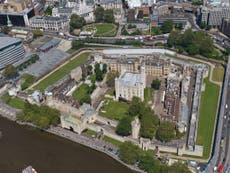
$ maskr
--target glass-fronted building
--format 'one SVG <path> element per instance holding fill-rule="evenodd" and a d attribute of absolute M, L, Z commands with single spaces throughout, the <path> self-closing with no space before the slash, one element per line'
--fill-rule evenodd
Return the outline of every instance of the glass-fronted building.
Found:
<path fill-rule="evenodd" d="M 8 37 L 0 37 L 0 70 L 4 68 L 6 66 L 10 64 L 12 64 L 18 61 L 23 58 L 24 58 L 25 54 L 24 47 L 23 49 L 22 41 L 20 39 Z"/>

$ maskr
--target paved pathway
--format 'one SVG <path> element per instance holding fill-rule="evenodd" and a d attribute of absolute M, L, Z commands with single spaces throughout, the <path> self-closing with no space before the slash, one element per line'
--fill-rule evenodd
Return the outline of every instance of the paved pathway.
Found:
<path fill-rule="evenodd" d="M 117 154 L 118 148 L 110 143 L 104 141 L 99 139 L 92 138 L 78 134 L 62 128 L 60 127 L 51 127 L 51 128 L 47 130 L 47 132 L 63 137 L 72 141 L 75 142 L 79 143 L 83 145 L 91 148 L 102 152 L 108 155 L 116 160 L 122 164 L 126 166 L 135 171 L 143 173 L 145 172 L 141 170 L 137 167 L 125 164 L 125 163 L 120 160 Z"/>

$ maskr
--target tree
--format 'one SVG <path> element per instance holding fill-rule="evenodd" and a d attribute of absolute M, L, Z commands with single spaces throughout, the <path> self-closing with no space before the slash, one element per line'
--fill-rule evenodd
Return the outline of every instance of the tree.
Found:
<path fill-rule="evenodd" d="M 205 29 L 207 26 L 205 22 L 202 22 L 200 25 L 201 30 L 202 29 Z"/>
<path fill-rule="evenodd" d="M 147 154 L 140 157 L 139 165 L 138 166 L 143 170 L 147 172 L 155 173 L 159 173 L 160 171 L 161 165 L 160 161 L 152 157 L 152 156 L 153 155 Z"/>
<path fill-rule="evenodd" d="M 133 29 L 138 27 L 136 25 L 128 24 L 127 29 Z"/>
<path fill-rule="evenodd" d="M 80 99 L 80 104 L 82 105 L 84 103 L 89 103 L 90 105 L 91 101 L 90 95 L 86 95 Z"/>
<path fill-rule="evenodd" d="M 115 85 L 115 78 L 119 76 L 119 73 L 114 71 L 111 71 L 107 74 L 106 83 L 109 87 L 114 87 Z"/>
<path fill-rule="evenodd" d="M 8 64 L 5 68 L 3 72 L 3 76 L 5 76 L 7 78 L 14 78 L 17 74 L 17 70 L 11 63 L 9 66 Z"/>
<path fill-rule="evenodd" d="M 130 142 L 124 142 L 120 147 L 120 154 L 119 156 L 121 159 L 122 160 L 126 163 L 131 164 L 135 164 L 137 162 L 140 155 L 140 149 L 139 147 L 135 145 Z"/>
<path fill-rule="evenodd" d="M 227 47 L 226 50 L 225 54 L 228 55 L 230 55 L 230 47 Z"/>
<path fill-rule="evenodd" d="M 25 102 L 24 107 L 20 113 L 19 114 L 17 118 L 22 121 L 31 122 L 37 126 L 44 129 L 48 128 L 51 125 L 56 125 L 60 123 L 60 113 L 58 110 L 50 108 L 51 107 L 45 106 L 39 106 L 35 104 L 30 104 L 29 102 Z"/>
<path fill-rule="evenodd" d="M 97 22 L 103 22 L 104 20 L 104 8 L 100 6 L 99 7 L 98 6 L 94 12 L 95 20 Z"/>
<path fill-rule="evenodd" d="M 93 69 L 92 65 L 88 65 L 87 68 L 87 74 L 90 75 L 92 74 L 92 69 Z"/>
<path fill-rule="evenodd" d="M 194 34 L 192 30 L 191 29 L 187 29 L 182 36 L 181 40 L 182 38 L 182 43 L 181 44 L 185 47 L 187 47 L 192 44 L 192 43 L 194 39 L 192 38 L 194 38 Z"/>
<path fill-rule="evenodd" d="M 35 29 L 37 30 L 34 30 L 33 35 L 34 40 L 35 39 L 39 37 L 43 36 L 43 32 L 39 29 Z"/>
<path fill-rule="evenodd" d="M 119 135 L 123 136 L 127 136 L 131 134 L 132 127 L 131 126 L 131 121 L 130 117 L 125 117 L 121 119 L 118 124 L 116 128 L 116 133 Z"/>
<path fill-rule="evenodd" d="M 133 116 L 140 116 L 141 114 L 140 115 L 141 110 L 145 107 L 145 105 L 141 100 L 139 97 L 135 97 L 135 96 L 133 97 L 128 110 L 128 115 Z"/>
<path fill-rule="evenodd" d="M 140 123 L 141 123 L 140 136 L 145 137 L 143 138 L 148 138 L 152 139 L 155 133 L 157 126 L 159 122 L 159 118 L 155 115 L 153 110 L 148 106 L 148 107 L 146 106 L 144 110 L 141 112 L 141 116 Z"/>
<path fill-rule="evenodd" d="M 214 58 L 216 59 L 221 58 L 215 50 L 213 42 L 209 35 L 202 31 L 193 32 L 190 28 L 183 33 L 180 34 L 178 31 L 173 31 L 171 32 L 167 41 L 167 45 L 170 47 L 174 47 L 180 52 L 186 51 L 187 52 L 191 55 L 199 54 L 209 58 Z"/>
<path fill-rule="evenodd" d="M 158 79 L 156 79 L 152 81 L 151 86 L 153 89 L 158 90 L 159 90 L 161 83 L 162 82 Z"/>
<path fill-rule="evenodd" d="M 191 172 L 187 166 L 185 166 L 187 165 L 181 162 L 176 162 L 173 164 L 172 165 L 170 168 L 170 172 L 173 173 L 191 173 Z"/>
<path fill-rule="evenodd" d="M 199 54 L 199 47 L 197 45 L 193 44 L 191 45 L 189 45 L 187 50 L 190 55 L 194 55 Z"/>
<path fill-rule="evenodd" d="M 115 18 L 114 17 L 113 10 L 109 9 L 107 10 L 105 10 L 104 13 L 104 22 L 109 23 L 115 23 Z"/>
<path fill-rule="evenodd" d="M 192 0 L 192 5 L 195 5 L 199 6 L 203 4 L 203 1 L 201 0 Z"/>
<path fill-rule="evenodd" d="M 102 70 L 100 68 L 100 64 L 98 63 L 96 63 L 94 67 L 94 71 L 95 73 L 100 70 Z"/>
<path fill-rule="evenodd" d="M 162 34 L 162 31 L 161 31 L 160 27 L 153 26 L 151 29 L 152 35 L 158 35 Z"/>
<path fill-rule="evenodd" d="M 45 11 L 44 14 L 46 16 L 52 16 L 52 11 L 53 7 L 49 6 L 48 6 Z"/>
<path fill-rule="evenodd" d="M 70 23 L 69 21 L 70 28 L 70 32 L 71 32 L 75 29 L 81 29 L 86 23 L 85 19 L 82 17 L 76 14 L 72 14 L 70 18 Z"/>
<path fill-rule="evenodd" d="M 107 64 L 103 64 L 102 72 L 105 74 L 106 72 L 107 74 Z"/>
<path fill-rule="evenodd" d="M 71 44 L 72 44 L 72 49 L 78 50 L 79 49 L 83 47 L 84 47 L 84 42 L 81 40 L 73 40 Z"/>
<path fill-rule="evenodd" d="M 166 121 L 162 121 L 160 124 L 160 125 L 156 132 L 156 138 L 161 141 L 163 142 L 167 142 L 171 141 L 171 140 L 176 138 L 176 127 L 174 123 L 172 122 Z"/>
<path fill-rule="evenodd" d="M 126 40 L 120 39 L 116 39 L 115 44 L 118 45 L 125 45 L 126 44 Z"/>
<path fill-rule="evenodd" d="M 173 21 L 171 20 L 168 20 L 164 21 L 161 27 L 162 32 L 165 34 L 166 33 L 170 33 L 173 29 Z"/>
<path fill-rule="evenodd" d="M 9 32 L 10 31 L 8 26 L 3 26 L 1 29 L 1 33 L 8 34 Z"/>
<path fill-rule="evenodd" d="M 100 64 L 98 63 L 96 64 L 95 65 L 95 69 L 94 69 L 96 76 L 96 80 L 98 81 L 102 81 L 103 79 L 103 73 L 100 67 Z"/>
<path fill-rule="evenodd" d="M 173 31 L 169 34 L 168 40 L 167 38 L 167 45 L 170 47 L 172 47 L 176 45 L 180 44 L 181 40 L 181 36 L 179 31 L 177 30 Z"/>

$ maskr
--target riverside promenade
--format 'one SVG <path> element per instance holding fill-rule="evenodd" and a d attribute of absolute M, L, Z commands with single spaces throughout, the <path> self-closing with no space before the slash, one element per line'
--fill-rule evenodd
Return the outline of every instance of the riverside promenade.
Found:
<path fill-rule="evenodd" d="M 46 132 L 62 137 L 74 142 L 75 142 L 88 147 L 95 150 L 102 152 L 108 155 L 122 164 L 134 171 L 142 173 L 146 173 L 142 170 L 141 170 L 136 166 L 126 164 L 122 161 L 120 159 L 118 156 L 118 152 L 119 148 L 110 143 L 100 140 L 101 139 L 92 138 L 75 133 L 66 129 L 60 128 L 62 127 L 56 126 L 58 127 L 50 127 L 50 128 L 46 130 Z"/>
<path fill-rule="evenodd" d="M 51 134 L 56 135 L 69 140 L 80 144 L 90 148 L 106 154 L 127 167 L 132 170 L 137 172 L 144 173 L 144 171 L 139 169 L 137 166 L 130 165 L 126 164 L 122 161 L 120 159 L 118 156 L 119 150 L 118 152 L 119 148 L 110 143 L 104 141 L 99 139 L 82 135 L 73 132 L 69 130 L 63 128 L 59 126 L 55 127 L 52 126 L 48 129 L 42 129 L 45 131 Z M 25 125 L 30 126 L 37 128 L 34 124 L 27 122 L 22 122 L 17 120 L 17 113 L 19 110 L 12 108 L 6 104 L 2 102 L 1 98 L 0 101 L 0 116 L 4 117 L 21 125 Z M 0 96 L 2 95 L 1 93 Z"/>

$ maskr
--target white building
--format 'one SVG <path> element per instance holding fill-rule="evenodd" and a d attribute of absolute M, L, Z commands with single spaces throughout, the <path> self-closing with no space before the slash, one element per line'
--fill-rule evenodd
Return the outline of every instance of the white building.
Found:
<path fill-rule="evenodd" d="M 91 4 L 86 4 L 86 1 L 84 0 L 83 1 L 79 0 L 80 1 L 69 1 L 62 7 L 56 7 L 52 9 L 52 16 L 56 17 L 67 16 L 65 17 L 70 18 L 72 14 L 76 14 L 82 17 L 87 21 L 85 22 L 93 22 L 94 20 L 94 6 Z"/>
<path fill-rule="evenodd" d="M 75 8 L 73 9 L 73 13 L 75 13 L 80 16 L 84 18 L 86 21 L 87 22 L 93 22 L 94 20 L 94 6 L 88 5 L 86 4 L 85 0 L 81 1 L 79 1 L 79 2 Z"/>
<path fill-rule="evenodd" d="M 141 67 L 141 73 L 131 73 L 127 72 L 121 73 L 121 75 L 120 77 L 115 79 L 115 83 L 116 99 L 122 98 L 127 100 L 131 101 L 134 96 L 140 97 L 143 102 L 144 98 L 144 90 L 146 86 L 146 76 L 145 72 L 144 67 Z"/>
<path fill-rule="evenodd" d="M 43 16 L 35 16 L 29 20 L 31 30 L 32 29 L 39 29 L 47 31 L 61 32 L 62 30 L 63 32 L 67 31 L 68 27 L 68 21 L 67 17 L 61 16 L 61 17 Z"/>
<path fill-rule="evenodd" d="M 126 1 L 128 4 L 128 6 L 130 9 L 135 8 L 141 7 L 142 3 L 142 1 L 140 0 L 126 0 Z"/>
<path fill-rule="evenodd" d="M 133 120 L 131 124 L 132 128 L 132 138 L 137 139 L 139 138 L 139 134 L 141 125 L 139 120 L 137 116 L 135 119 L 136 120 Z"/>

